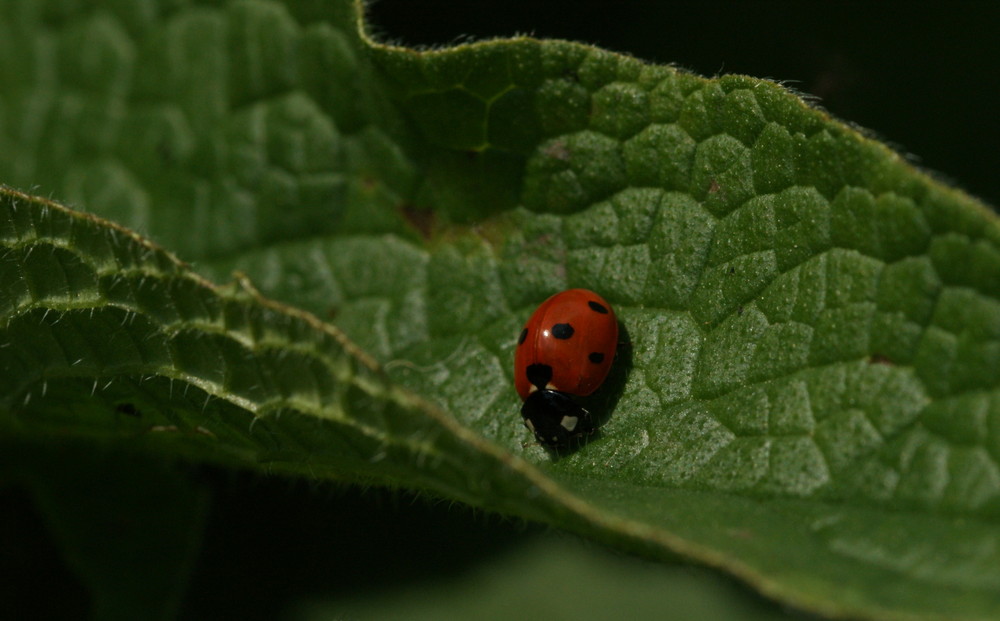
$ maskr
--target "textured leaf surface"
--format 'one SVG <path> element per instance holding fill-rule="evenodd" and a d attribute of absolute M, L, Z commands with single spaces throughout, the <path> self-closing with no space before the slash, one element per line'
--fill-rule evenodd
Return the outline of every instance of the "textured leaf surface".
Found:
<path fill-rule="evenodd" d="M 887 148 L 832 120 L 773 83 L 737 76 L 709 80 L 576 44 L 518 39 L 423 53 L 380 46 L 358 34 L 351 4 L 248 1 L 198 6 L 3 4 L 2 68 L 25 67 L 5 77 L 0 178 L 17 186 L 33 186 L 146 234 L 195 265 L 193 269 L 121 226 L 6 191 L 0 228 L 0 345 L 2 429 L 14 438 L 52 434 L 107 438 L 186 457 L 298 474 L 428 489 L 454 499 L 548 522 L 654 555 L 680 555 L 734 572 L 773 597 L 824 613 L 896 617 L 984 617 L 1000 615 L 1000 554 L 995 533 L 1000 507 L 1000 376 L 1000 226 L 979 203 L 922 175 Z M 514 335 L 535 304 L 567 286 L 595 288 L 616 306 L 628 339 L 605 390 L 592 404 L 603 420 L 600 437 L 557 460 L 524 440 L 510 374 Z M 235 269 L 250 276 L 221 289 L 198 274 L 223 283 Z"/>

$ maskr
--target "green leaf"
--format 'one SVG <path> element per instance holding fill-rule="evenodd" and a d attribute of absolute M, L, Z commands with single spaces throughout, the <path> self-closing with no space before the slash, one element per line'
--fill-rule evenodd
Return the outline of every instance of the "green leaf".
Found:
<path fill-rule="evenodd" d="M 299 605 L 290 618 L 302 621 L 327 619 L 346 616 L 377 619 L 404 618 L 413 620 L 451 618 L 509 619 L 513 617 L 601 619 L 614 618 L 623 611 L 640 618 L 769 620 L 790 618 L 784 610 L 766 608 L 762 602 L 716 576 L 677 565 L 656 566 L 634 559 L 612 554 L 598 548 L 549 536 L 524 538 L 522 544 L 459 575 L 451 575 L 430 585 L 424 583 L 363 593 L 347 598 L 307 601 Z"/>
<path fill-rule="evenodd" d="M 551 524 L 655 557 L 681 557 L 730 572 L 780 601 L 831 616 L 976 618 L 1000 615 L 1000 557 L 994 542 L 1000 502 L 996 417 L 1000 415 L 1000 225 L 979 202 L 924 175 L 886 147 L 857 133 L 773 83 L 737 75 L 708 79 L 578 44 L 522 38 L 420 52 L 376 44 L 357 28 L 357 6 L 347 2 L 286 3 L 256 0 L 141 12 L 127 3 L 81 3 L 46 9 L 11 1 L 0 3 L 0 67 L 25 67 L 5 77 L 0 178 L 85 207 L 97 217 L 4 189 L 0 212 L 0 432 L 14 443 L 66 436 L 292 475 L 401 486 Z M 580 450 L 555 458 L 526 440 L 511 379 L 514 337 L 535 304 L 568 286 L 594 288 L 615 305 L 628 338 L 606 387 L 590 404 L 603 421 L 600 434 Z"/>

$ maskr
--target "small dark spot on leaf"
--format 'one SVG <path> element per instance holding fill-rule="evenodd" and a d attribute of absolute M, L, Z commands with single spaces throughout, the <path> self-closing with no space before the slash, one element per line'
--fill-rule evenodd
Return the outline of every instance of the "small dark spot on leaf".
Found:
<path fill-rule="evenodd" d="M 735 273 L 735 267 L 731 266 L 728 271 L 729 272 L 727 273 L 731 275 Z"/>
<path fill-rule="evenodd" d="M 161 140 L 156 146 L 156 150 L 162 162 L 165 166 L 170 167 L 175 163 L 175 154 L 169 142 L 165 140 Z"/>
<path fill-rule="evenodd" d="M 375 177 L 366 175 L 361 177 L 361 184 L 364 189 L 369 191 L 374 189 L 378 185 L 378 181 Z"/>
<path fill-rule="evenodd" d="M 715 179 L 712 179 L 708 188 L 708 194 L 714 194 L 720 191 L 721 187 Z"/>
<path fill-rule="evenodd" d="M 740 315 L 742 315 L 744 311 L 744 307 L 743 306 L 739 306 L 737 310 L 737 314 Z"/>
<path fill-rule="evenodd" d="M 117 413 L 135 417 L 141 417 L 141 413 L 135 405 L 131 403 L 121 403 L 116 406 L 115 410 Z"/>
<path fill-rule="evenodd" d="M 434 228 L 435 224 L 435 213 L 429 209 L 415 206 L 407 203 L 400 206 L 400 211 L 405 220 L 425 239 L 429 239 Z"/>

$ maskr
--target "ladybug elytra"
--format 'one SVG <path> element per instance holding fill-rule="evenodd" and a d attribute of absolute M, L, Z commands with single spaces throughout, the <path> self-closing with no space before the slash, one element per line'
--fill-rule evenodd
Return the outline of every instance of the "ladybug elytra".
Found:
<path fill-rule="evenodd" d="M 606 379 L 615 356 L 618 339 L 618 324 L 613 309 L 600 295 L 586 289 L 571 289 L 554 295 L 541 304 L 525 325 L 519 337 L 515 357 L 515 386 L 524 403 L 521 414 L 525 425 L 544 446 L 554 449 L 565 449 L 570 443 L 593 433 L 595 426 L 592 416 L 574 400 L 574 396 L 591 395 Z"/>

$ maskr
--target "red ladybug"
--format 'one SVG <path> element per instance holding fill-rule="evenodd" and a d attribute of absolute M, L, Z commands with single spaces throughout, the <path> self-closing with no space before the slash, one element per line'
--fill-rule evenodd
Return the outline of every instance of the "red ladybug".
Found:
<path fill-rule="evenodd" d="M 568 448 L 570 443 L 594 432 L 595 426 L 590 413 L 575 402 L 572 396 L 587 396 L 594 392 L 606 379 L 615 356 L 618 339 L 618 325 L 613 309 L 602 297 L 591 291 L 583 289 L 572 289 L 554 295 L 542 303 L 527 322 L 519 337 L 515 357 L 515 386 L 524 403 L 521 413 L 526 426 L 540 443 L 552 449 Z"/>

